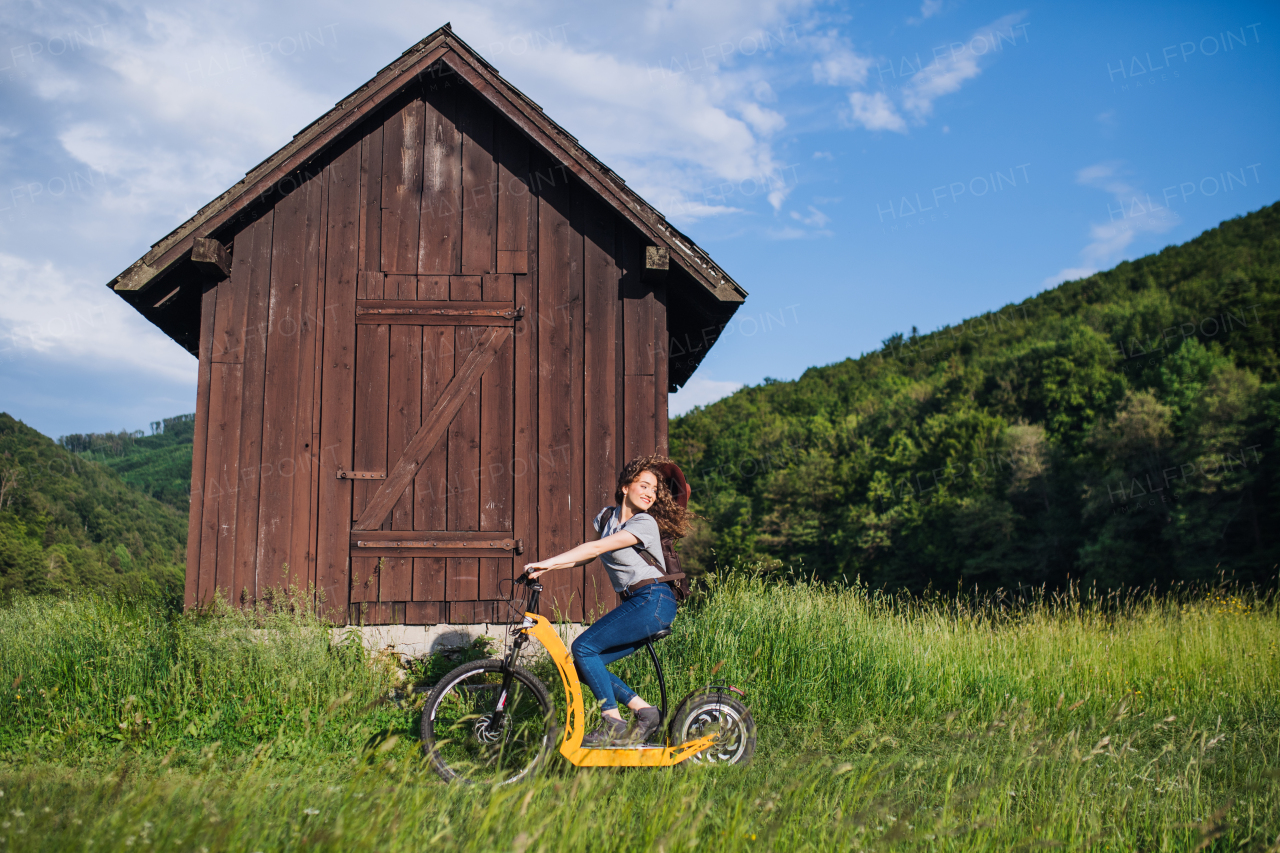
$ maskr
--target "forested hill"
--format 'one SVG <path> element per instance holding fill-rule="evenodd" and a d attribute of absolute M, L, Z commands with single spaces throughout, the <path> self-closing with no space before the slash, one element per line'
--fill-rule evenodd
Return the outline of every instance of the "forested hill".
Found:
<path fill-rule="evenodd" d="M 189 508 L 195 414 L 185 414 L 151 423 L 152 433 L 147 435 L 141 431 L 131 432 L 78 434 L 62 436 L 58 440 L 59 445 L 82 457 L 100 462 L 118 473 L 124 481 L 135 488 L 184 512 Z"/>
<path fill-rule="evenodd" d="M 122 592 L 132 596 L 147 595 L 181 603 L 187 527 L 186 512 L 152 498 L 123 481 L 120 475 L 103 464 L 74 454 L 9 415 L 0 413 L 0 599 L 18 590 L 33 593 L 63 593 L 83 589 Z"/>
<path fill-rule="evenodd" d="M 1211 580 L 1221 572 L 1249 582 L 1273 583 L 1280 558 L 1280 457 L 1276 425 L 1280 410 L 1276 329 L 1280 306 L 1280 204 L 1228 221 L 1186 243 L 930 334 L 893 334 L 878 352 L 807 371 L 798 381 L 767 381 L 671 421 L 672 453 L 690 475 L 697 509 L 709 522 L 683 546 L 695 567 L 761 557 L 831 578 L 842 576 L 892 588 L 1064 584 L 1069 577 L 1108 586 Z"/>

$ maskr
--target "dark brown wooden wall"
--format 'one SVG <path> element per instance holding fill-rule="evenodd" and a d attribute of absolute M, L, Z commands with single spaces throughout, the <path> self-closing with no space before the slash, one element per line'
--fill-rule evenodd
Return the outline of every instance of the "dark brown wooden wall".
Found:
<path fill-rule="evenodd" d="M 420 83 L 367 120 L 331 160 L 285 182 L 278 197 L 234 235 L 231 277 L 204 293 L 187 580 L 187 606 L 210 601 L 216 590 L 232 602 L 255 602 L 281 586 L 316 587 L 333 618 L 409 624 L 506 620 L 501 584 L 528 561 L 570 548 L 587 537 L 593 515 L 611 500 L 618 468 L 632 455 L 667 451 L 666 292 L 641 280 L 642 238 L 637 231 L 456 77 Z M 365 534 L 352 528 L 375 500 L 383 480 L 339 479 L 339 471 L 389 475 L 471 354 L 502 324 L 502 342 L 401 495 L 388 494 L 386 520 Z M 581 569 L 551 574 L 546 606 L 574 621 L 600 614 L 617 601 L 599 562 Z M 523 541 L 523 554 L 417 551 L 355 547 L 355 540 L 413 536 L 419 531 L 458 537 L 510 536 Z M 519 320 L 387 320 L 368 315 L 370 307 L 393 303 L 426 306 L 515 306 L 525 311 Z"/>

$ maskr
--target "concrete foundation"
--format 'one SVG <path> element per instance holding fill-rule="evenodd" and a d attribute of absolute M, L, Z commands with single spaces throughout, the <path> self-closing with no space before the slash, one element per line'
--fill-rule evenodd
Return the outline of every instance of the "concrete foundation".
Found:
<path fill-rule="evenodd" d="M 358 634 L 363 645 L 372 653 L 385 650 L 407 658 L 422 658 L 432 653 L 468 647 L 477 637 L 485 636 L 494 640 L 498 653 L 509 643 L 513 626 L 508 623 L 478 623 L 474 624 L 442 624 L 426 626 L 400 625 L 385 625 L 345 626 L 333 629 L 335 641 L 341 641 L 351 634 Z M 568 646 L 588 627 L 577 623 L 558 623 L 555 627 L 565 645 Z"/>

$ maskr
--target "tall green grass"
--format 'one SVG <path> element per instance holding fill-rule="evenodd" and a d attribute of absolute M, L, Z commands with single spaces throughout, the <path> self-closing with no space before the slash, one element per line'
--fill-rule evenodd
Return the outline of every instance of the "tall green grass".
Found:
<path fill-rule="evenodd" d="M 124 849 L 295 850 L 634 850 L 1023 849 L 1264 850 L 1280 842 L 1280 623 L 1273 599 L 1229 592 L 1103 599 L 1079 594 L 1022 601 L 894 598 L 867 591 L 735 576 L 719 582 L 704 603 L 685 609 L 661 649 L 675 698 L 708 681 L 742 686 L 762 734 L 755 762 L 747 768 L 605 771 L 575 769 L 557 760 L 534 782 L 496 790 L 447 787 L 422 766 L 417 754 L 415 699 L 385 658 L 371 658 L 305 614 L 228 612 L 199 618 L 90 599 L 68 602 L 26 600 L 0 611 L 0 849 Z M 621 674 L 653 701 L 657 690 L 642 659 L 632 659 Z"/>
<path fill-rule="evenodd" d="M 390 668 L 370 665 L 361 647 L 354 641 L 336 644 L 328 627 L 303 611 L 219 609 L 215 615 L 180 616 L 155 605 L 87 596 L 76 600 L 22 599 L 0 610 L 0 747 L 10 761 L 35 759 L 78 762 L 173 749 L 182 761 L 216 742 L 231 750 L 260 750 L 266 745 L 291 755 L 352 749 L 359 737 L 371 735 L 370 725 L 385 728 L 391 717 L 385 710 L 372 714 L 384 700 Z"/>

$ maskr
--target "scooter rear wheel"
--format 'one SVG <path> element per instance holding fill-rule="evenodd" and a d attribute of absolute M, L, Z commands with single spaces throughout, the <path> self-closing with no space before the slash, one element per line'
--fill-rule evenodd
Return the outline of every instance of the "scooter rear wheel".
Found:
<path fill-rule="evenodd" d="M 670 730 L 671 744 L 680 744 L 710 734 L 717 734 L 714 745 L 690 757 L 687 761 L 702 764 L 747 764 L 750 760 L 756 747 L 756 728 L 750 713 L 746 706 L 727 688 L 707 687 L 691 693 L 681 703 L 673 716 Z"/>

